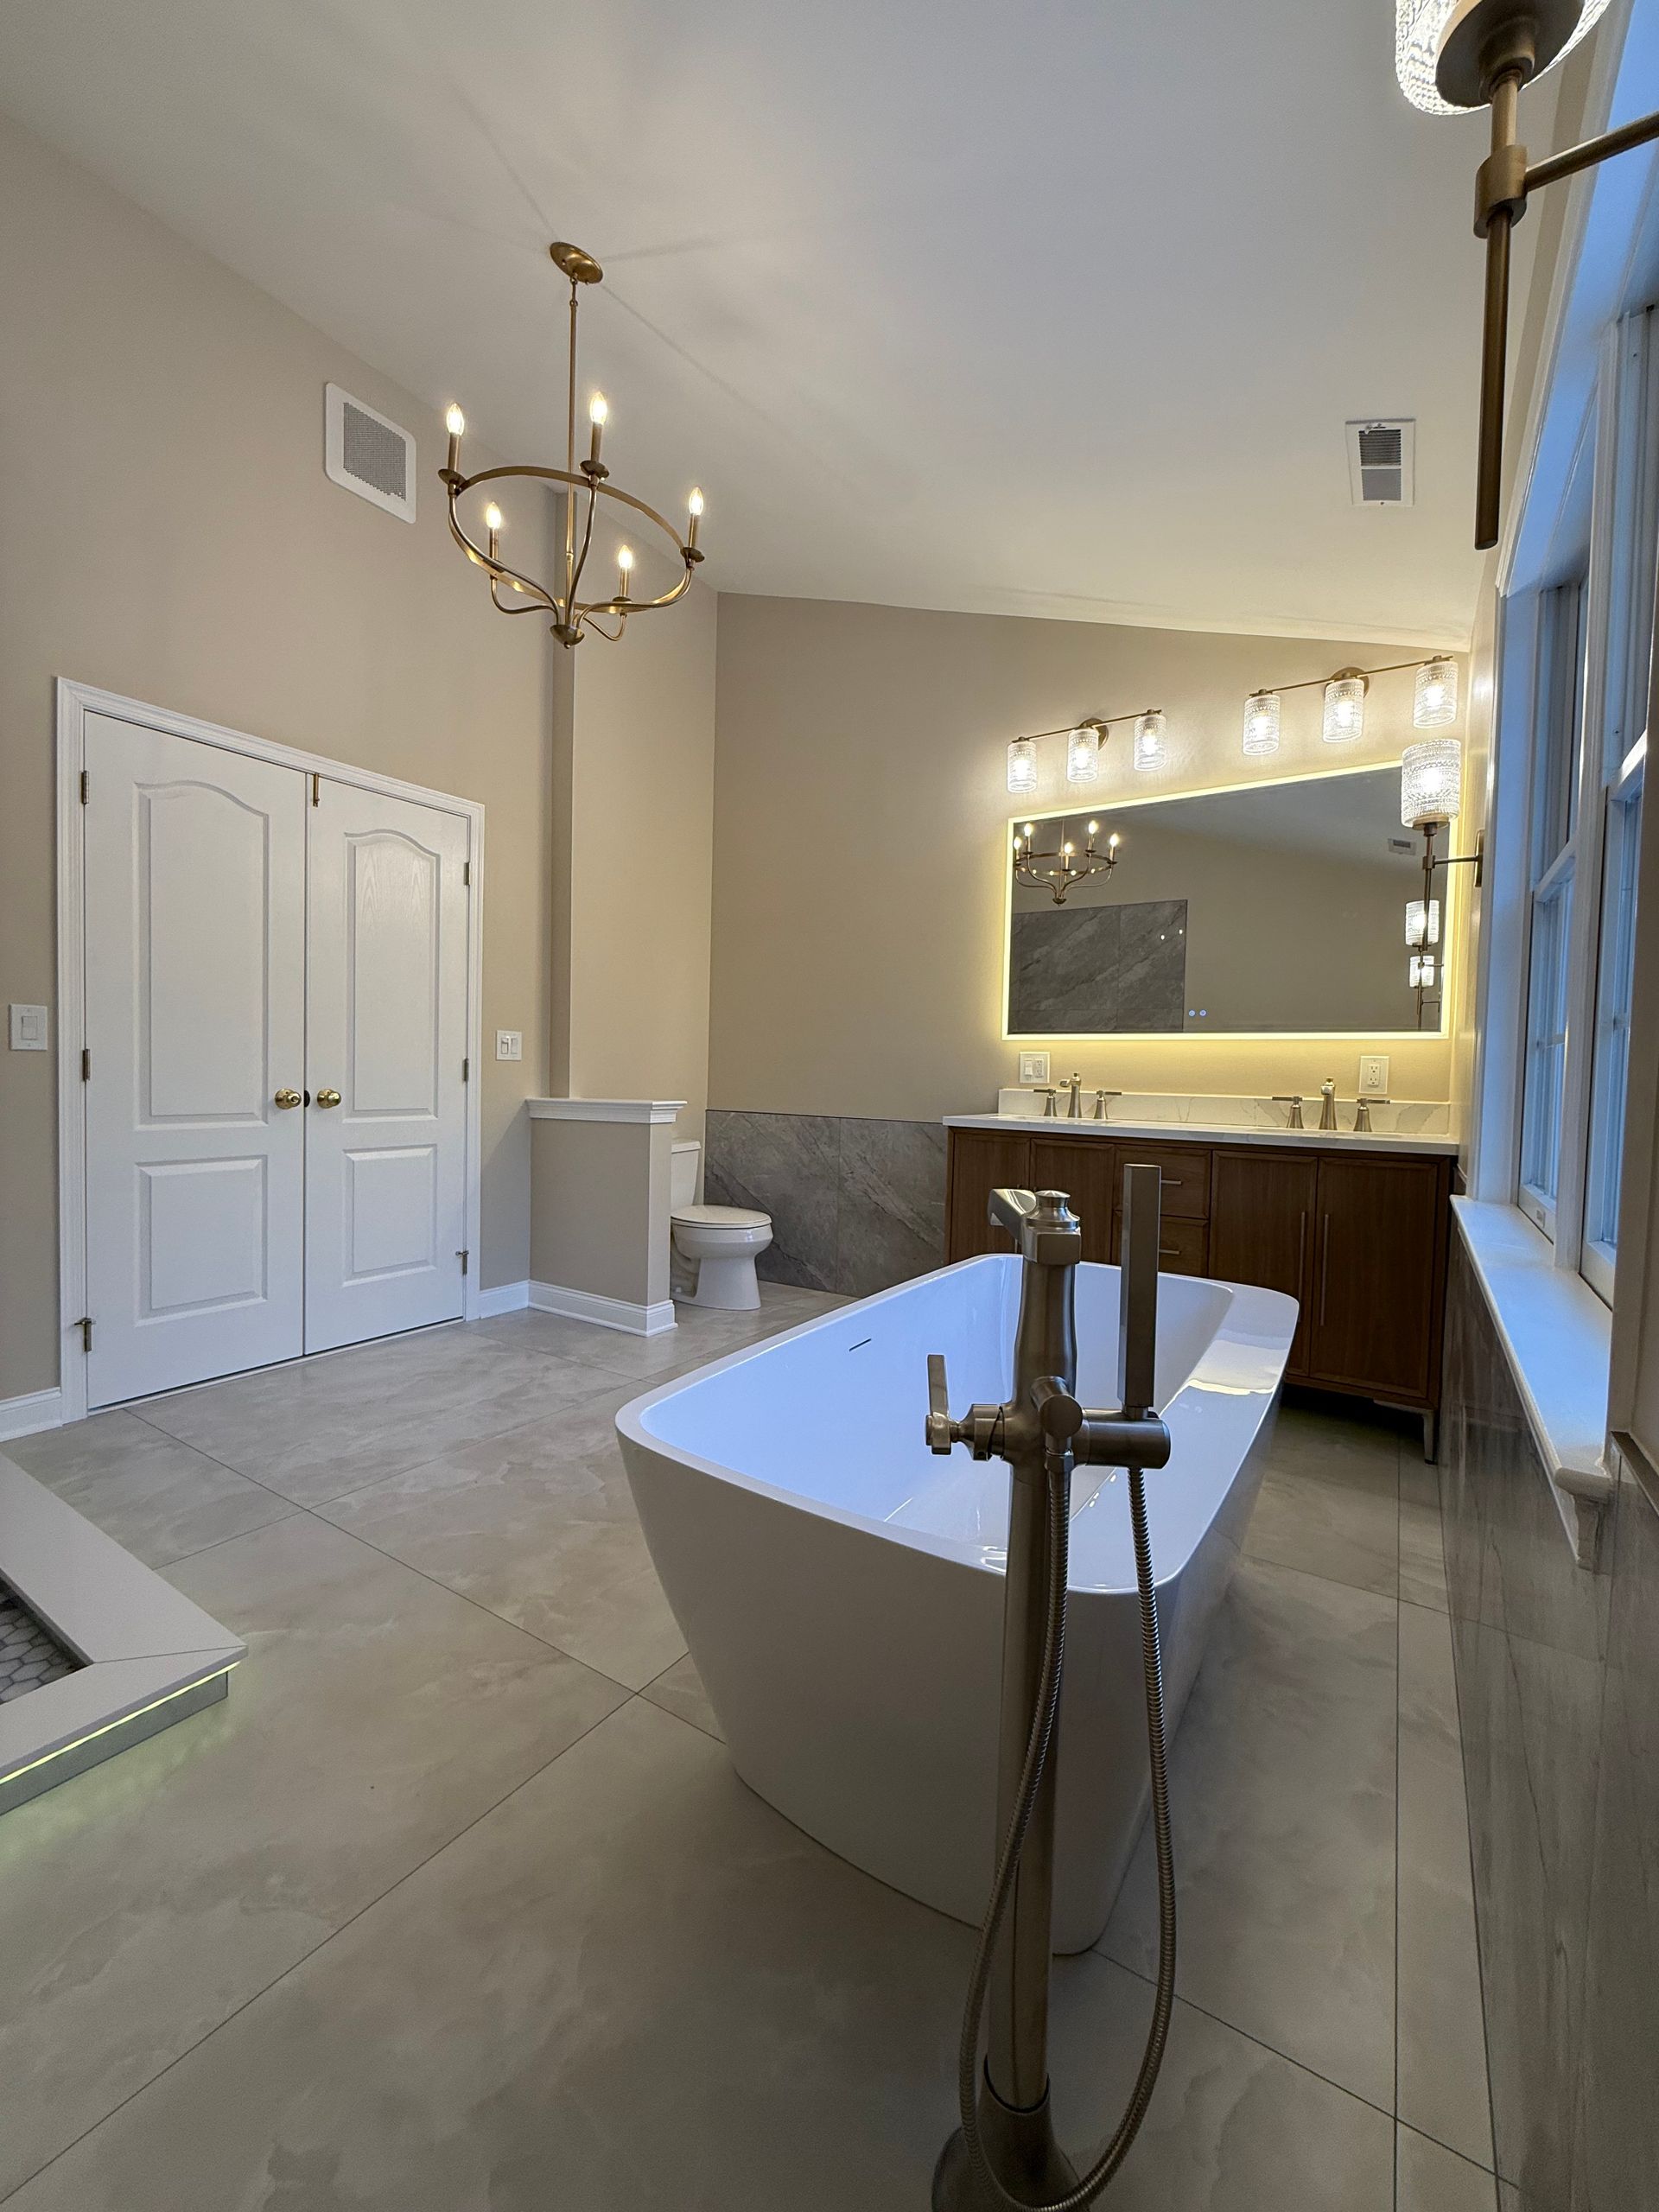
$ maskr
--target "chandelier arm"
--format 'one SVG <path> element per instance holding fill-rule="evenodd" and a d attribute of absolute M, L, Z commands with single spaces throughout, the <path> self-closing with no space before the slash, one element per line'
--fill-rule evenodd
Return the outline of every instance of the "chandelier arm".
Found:
<path fill-rule="evenodd" d="M 506 464 L 490 468 L 457 480 L 453 488 L 456 494 L 487 482 L 515 476 L 591 489 L 600 496 L 622 503 L 647 518 L 663 531 L 683 559 L 688 550 L 673 523 L 645 502 L 607 480 L 595 482 L 584 473 L 527 464 Z"/>
<path fill-rule="evenodd" d="M 672 604 L 688 590 L 694 571 L 689 564 L 683 577 L 670 590 L 656 598 L 648 600 L 628 599 L 626 602 L 614 598 L 582 606 L 580 610 L 584 613 L 592 612 L 615 613 L 624 615 L 652 610 Z"/>
<path fill-rule="evenodd" d="M 579 626 L 582 628 L 591 627 L 597 634 L 611 642 L 620 641 L 626 624 L 626 616 L 620 617 L 616 631 L 608 631 L 589 613 L 582 615 Z"/>
<path fill-rule="evenodd" d="M 540 602 L 524 598 L 517 604 L 501 601 L 497 594 L 497 579 L 491 577 L 490 588 L 493 603 L 498 611 L 506 614 L 541 613 L 555 610 Z"/>
<path fill-rule="evenodd" d="M 596 505 L 597 489 L 590 479 L 588 485 L 588 506 L 580 550 L 569 576 L 568 598 L 562 617 L 567 624 L 574 620 L 582 610 L 576 598 L 576 592 L 590 549 Z"/>
<path fill-rule="evenodd" d="M 519 585 L 527 600 L 544 611 L 559 612 L 557 603 L 533 580 L 519 575 L 474 543 L 462 529 L 454 515 L 453 494 L 448 518 L 452 536 L 470 558 L 485 569 L 491 580 L 492 596 L 498 579 Z M 516 607 L 502 607 L 503 613 L 525 611 Z"/>

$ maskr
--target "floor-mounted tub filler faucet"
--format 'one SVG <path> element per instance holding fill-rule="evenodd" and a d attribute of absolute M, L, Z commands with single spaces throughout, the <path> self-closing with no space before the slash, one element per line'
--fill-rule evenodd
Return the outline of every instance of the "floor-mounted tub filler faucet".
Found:
<path fill-rule="evenodd" d="M 1082 1255 L 1080 1224 L 1062 1192 L 999 1189 L 990 1194 L 989 1217 L 1014 1235 L 1023 1268 L 1011 1396 L 1004 1405 L 973 1405 L 960 1421 L 950 1415 L 944 1357 L 930 1356 L 926 1443 L 938 1455 L 966 1444 L 976 1459 L 1002 1458 L 1011 1473 L 1005 1588 L 995 1875 L 970 1978 L 959 2051 L 960 2126 L 945 2144 L 932 2179 L 933 2212 L 996 2212 L 1007 2206 L 1074 2212 L 1093 2202 L 1116 2173 L 1144 2118 L 1162 2058 L 1174 1994 L 1175 1913 L 1157 1608 L 1142 1477 L 1169 1460 L 1169 1431 L 1154 1409 L 1160 1185 L 1157 1166 L 1129 1166 L 1124 1170 L 1116 1410 L 1086 1410 L 1076 1398 L 1075 1274 Z M 1081 2180 L 1055 2140 L 1050 2108 L 1047 2042 L 1056 1773 L 1052 1751 L 1063 1674 L 1071 1472 L 1079 1465 L 1126 1468 L 1139 1589 L 1160 1904 L 1160 1960 L 1153 2021 L 1130 2101 L 1109 2145 Z M 979 2031 L 988 1993 L 990 2022 L 982 2069 Z"/>

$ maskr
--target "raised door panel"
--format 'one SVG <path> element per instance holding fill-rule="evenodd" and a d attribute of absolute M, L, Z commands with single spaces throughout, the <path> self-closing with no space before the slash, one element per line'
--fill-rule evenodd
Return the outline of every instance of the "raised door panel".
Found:
<path fill-rule="evenodd" d="M 1110 1141 L 1096 1138 L 1032 1138 L 1030 1173 L 1033 1188 L 1064 1190 L 1082 1225 L 1083 1255 L 1085 1261 L 1108 1261 L 1116 1191 L 1116 1148 Z"/>
<path fill-rule="evenodd" d="M 992 1251 L 1013 1249 L 1007 1233 L 988 1223 L 987 1209 L 990 1192 L 997 1187 L 1029 1187 L 1031 1144 L 1027 1135 L 979 1129 L 951 1129 L 949 1147 L 948 1256 L 952 1262 Z"/>
<path fill-rule="evenodd" d="M 467 820 L 454 813 L 323 780 L 310 815 L 309 999 L 307 1217 L 307 1350 L 315 1351 L 461 1314 L 467 1160 L 462 1062 L 467 1052 Z"/>
<path fill-rule="evenodd" d="M 92 1073 L 86 1087 L 87 1310 L 93 1322 L 87 1399 L 94 1407 L 294 1357 L 302 1349 L 303 1049 L 305 779 L 296 771 L 110 717 L 88 715 L 86 725 L 86 1020 Z"/>
<path fill-rule="evenodd" d="M 1310 1327 L 1308 1287 L 1313 1249 L 1318 1177 L 1317 1161 L 1300 1155 L 1242 1150 L 1216 1154 L 1211 1199 L 1209 1272 L 1218 1281 L 1251 1284 L 1281 1292 L 1298 1300 L 1301 1311 L 1287 1371 L 1294 1376 L 1306 1376 L 1309 1367 Z"/>
<path fill-rule="evenodd" d="M 1436 1397 L 1433 1369 L 1444 1176 L 1434 1160 L 1399 1161 L 1366 1155 L 1341 1160 L 1322 1155 L 1319 1166 L 1313 1274 L 1311 1375 L 1316 1382 L 1326 1381 L 1386 1398 L 1428 1404 Z"/>

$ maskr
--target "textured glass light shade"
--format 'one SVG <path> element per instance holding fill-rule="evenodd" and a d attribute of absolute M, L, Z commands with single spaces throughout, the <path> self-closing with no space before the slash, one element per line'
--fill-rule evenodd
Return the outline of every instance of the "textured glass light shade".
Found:
<path fill-rule="evenodd" d="M 1279 749 L 1281 703 L 1279 694 L 1266 690 L 1251 695 L 1245 702 L 1243 733 L 1243 751 L 1248 755 L 1265 755 L 1275 753 Z"/>
<path fill-rule="evenodd" d="M 1442 39 L 1449 23 L 1460 12 L 1461 0 L 1396 0 L 1395 66 L 1398 82 L 1412 104 L 1426 112 L 1441 115 L 1465 111 L 1444 100 L 1437 87 L 1436 70 Z M 1570 52 L 1582 40 L 1605 11 L 1608 0 L 1586 0 L 1578 25 L 1557 59 Z"/>
<path fill-rule="evenodd" d="M 1335 677 L 1325 686 L 1322 735 L 1325 742 L 1353 742 L 1363 734 L 1367 683 L 1362 675 Z"/>
<path fill-rule="evenodd" d="M 1406 911 L 1406 943 L 1409 948 L 1416 949 L 1439 944 L 1440 925 L 1440 906 L 1438 899 L 1429 901 L 1417 900 L 1408 902 Z"/>
<path fill-rule="evenodd" d="M 1135 770 L 1149 770 L 1162 765 L 1165 759 L 1166 716 L 1161 711 L 1151 710 L 1138 717 L 1134 727 L 1133 762 Z"/>
<path fill-rule="evenodd" d="M 1436 974 L 1436 958 L 1432 952 L 1412 953 L 1408 972 L 1408 987 L 1414 989 L 1432 990 L 1435 988 Z"/>
<path fill-rule="evenodd" d="M 1457 667 L 1454 661 L 1439 658 L 1422 664 L 1417 672 L 1414 687 L 1413 719 L 1414 727 L 1423 729 L 1449 727 L 1456 721 L 1458 702 Z"/>
<path fill-rule="evenodd" d="M 1033 793 L 1037 790 L 1037 760 L 1034 740 L 1021 738 L 1012 741 L 1007 748 L 1007 787 L 1010 793 L 1022 795 Z"/>
<path fill-rule="evenodd" d="M 1066 774 L 1068 782 L 1074 785 L 1092 782 L 1098 773 L 1101 738 L 1100 729 L 1090 724 L 1084 724 L 1073 728 L 1068 734 Z"/>
<path fill-rule="evenodd" d="M 1460 809 L 1461 743 L 1452 737 L 1422 740 L 1407 747 L 1402 760 L 1402 821 L 1406 827 L 1420 828 L 1430 822 L 1448 823 L 1457 818 Z"/>

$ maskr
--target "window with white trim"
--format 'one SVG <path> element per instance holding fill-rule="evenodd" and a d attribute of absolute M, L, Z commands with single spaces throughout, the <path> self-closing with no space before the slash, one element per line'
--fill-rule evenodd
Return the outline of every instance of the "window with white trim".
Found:
<path fill-rule="evenodd" d="M 1536 643 L 1529 735 L 1523 1005 L 1515 1191 L 1517 1205 L 1557 1245 L 1558 1264 L 1576 1268 L 1605 1300 L 1612 1298 L 1625 1116 L 1638 868 L 1659 546 L 1659 344 L 1651 308 L 1625 317 L 1612 331 L 1580 454 L 1579 491 L 1591 481 L 1587 503 L 1567 498 L 1563 518 L 1588 505 L 1587 525 L 1565 520 L 1555 579 L 1528 596 Z"/>

